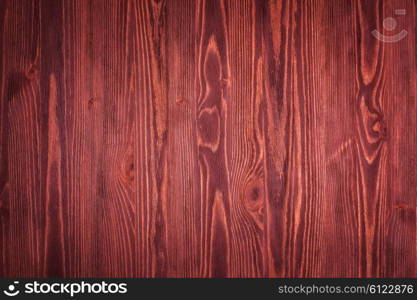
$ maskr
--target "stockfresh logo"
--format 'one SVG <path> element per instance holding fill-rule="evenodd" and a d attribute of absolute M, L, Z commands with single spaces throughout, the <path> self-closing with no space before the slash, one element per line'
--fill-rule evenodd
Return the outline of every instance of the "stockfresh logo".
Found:
<path fill-rule="evenodd" d="M 13 297 L 21 293 L 24 294 L 56 294 L 69 295 L 70 297 L 74 297 L 79 294 L 127 294 L 127 283 L 109 283 L 105 281 L 92 283 L 83 281 L 67 283 L 63 282 L 43 282 L 33 281 L 22 284 L 20 289 L 18 288 L 19 284 L 19 281 L 14 281 L 13 284 L 9 284 L 6 289 L 2 292 L 9 297 Z"/>
<path fill-rule="evenodd" d="M 7 289 L 6 289 L 3 291 L 5 295 L 12 297 L 17 295 L 21 292 L 17 289 L 17 285 L 20 283 L 18 281 L 14 281 L 13 284 L 8 285 Z"/>

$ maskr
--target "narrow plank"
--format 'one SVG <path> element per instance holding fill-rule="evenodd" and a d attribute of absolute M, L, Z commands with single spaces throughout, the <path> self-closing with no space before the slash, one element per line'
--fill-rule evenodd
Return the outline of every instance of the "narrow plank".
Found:
<path fill-rule="evenodd" d="M 63 168 L 65 175 L 62 180 L 62 184 L 66 187 L 66 200 L 64 204 L 65 258 L 65 276 L 72 277 L 89 277 L 98 276 L 97 267 L 100 262 L 97 249 L 98 241 L 97 234 L 100 224 L 98 211 L 99 201 L 97 196 L 100 158 L 102 152 L 103 126 L 103 104 L 100 97 L 100 86 L 93 74 L 100 74 L 100 70 L 96 67 L 99 57 L 94 47 L 93 30 L 93 8 L 91 2 L 79 0 L 77 1 L 62 1 L 62 44 L 63 66 L 63 96 L 59 99 L 64 107 L 65 128 L 63 129 L 67 142 L 65 148 L 67 159 Z"/>
<path fill-rule="evenodd" d="M 0 212 L 0 221 L 1 231 L 0 244 L 2 256 L 2 267 L 1 276 L 42 276 L 44 264 L 43 252 L 44 246 L 44 232 L 39 229 L 44 227 L 44 210 L 45 204 L 41 197 L 41 184 L 43 176 L 40 170 L 42 157 L 41 145 L 42 133 L 41 129 L 42 109 L 40 85 L 39 66 L 40 60 L 40 25 L 39 21 L 40 5 L 39 1 L 28 1 L 23 7 L 21 1 L 2 1 L 0 12 L 1 16 L 2 43 L 1 74 L 1 102 L 0 107 L 1 123 L 1 143 Z"/>
<path fill-rule="evenodd" d="M 97 188 L 94 196 L 97 200 L 95 230 L 94 238 L 97 249 L 96 276 L 116 276 L 123 277 L 134 276 L 136 267 L 136 222 L 135 217 L 137 206 L 135 199 L 134 173 L 135 169 L 134 149 L 135 145 L 135 96 L 133 87 L 134 73 L 132 65 L 135 50 L 133 42 L 134 32 L 132 23 L 134 12 L 131 1 L 92 1 L 91 6 L 92 29 L 91 33 L 93 46 L 91 55 L 96 56 L 92 66 L 94 94 L 89 106 L 102 106 L 97 126 L 101 127 L 102 135 L 98 149 L 99 153 L 96 177 Z"/>
<path fill-rule="evenodd" d="M 416 246 L 417 242 L 416 231 L 416 194 L 417 178 L 416 174 L 417 164 L 415 150 L 417 145 L 416 118 L 417 111 L 416 76 L 416 15 L 416 1 L 398 0 L 383 2 L 383 18 L 392 17 L 398 22 L 394 34 L 406 29 L 408 33 L 404 39 L 392 44 L 385 43 L 383 60 L 387 62 L 386 68 L 385 88 L 381 96 L 381 108 L 385 114 L 385 128 L 376 122 L 373 129 L 380 135 L 385 135 L 389 155 L 387 161 L 387 186 L 389 202 L 385 214 L 386 222 L 383 229 L 385 237 L 384 244 L 381 248 L 381 271 L 379 276 L 394 277 L 413 277 L 417 276 L 416 261 Z M 395 9 L 405 9 L 406 15 L 395 15 Z M 393 34 L 382 27 L 377 28 L 388 36 Z"/>
<path fill-rule="evenodd" d="M 298 277 L 319 276 L 322 268 L 331 258 L 325 254 L 327 243 L 322 239 L 326 238 L 330 240 L 334 225 L 330 218 L 324 218 L 327 209 L 331 209 L 324 196 L 326 186 L 325 159 L 325 146 L 329 143 L 326 139 L 324 128 L 328 96 L 323 94 L 327 88 L 328 81 L 322 79 L 329 67 L 329 55 L 320 38 L 332 41 L 333 36 L 327 30 L 327 13 L 334 8 L 331 4 L 325 5 L 319 1 L 292 1 L 286 2 L 272 1 L 264 8 L 266 12 L 263 30 L 263 38 L 265 58 L 265 90 L 266 102 L 265 125 L 265 145 L 268 200 L 266 207 L 266 242 L 268 271 L 267 277 Z M 348 7 L 341 6 L 340 12 Z"/>
<path fill-rule="evenodd" d="M 198 162 L 200 173 L 201 191 L 200 200 L 202 204 L 201 212 L 202 216 L 204 276 L 224 277 L 229 276 L 231 243 L 229 238 L 231 221 L 229 209 L 230 203 L 230 184 L 226 154 L 226 140 L 229 93 L 228 81 L 230 76 L 228 68 L 226 25 L 225 4 L 219 1 L 200 1 L 197 8 L 196 19 L 196 29 L 197 33 L 196 40 L 196 110 L 195 115 L 197 127 Z"/>
<path fill-rule="evenodd" d="M 44 243 L 43 252 L 39 254 L 43 259 L 43 276 L 59 277 L 65 275 L 65 242 L 63 211 L 64 204 L 67 200 L 66 186 L 62 182 L 65 177 L 63 170 L 67 158 L 66 151 L 65 117 L 64 70 L 62 46 L 63 42 L 63 9 L 61 1 L 49 1 L 45 0 L 40 3 L 40 53 L 41 57 L 40 80 L 40 96 L 42 100 L 40 126 L 42 135 L 40 141 L 40 183 L 41 187 L 40 196 L 45 210 L 40 215 L 44 220 L 43 228 L 44 234 Z"/>
<path fill-rule="evenodd" d="M 219 53 L 217 61 L 213 59 L 212 63 L 216 68 L 211 80 L 215 83 L 214 79 L 220 80 L 217 84 L 224 88 L 221 93 L 225 99 L 223 107 L 218 107 L 219 111 L 224 119 L 224 139 L 226 175 L 228 186 L 228 194 L 229 202 L 225 201 L 229 210 L 226 222 L 228 229 L 230 255 L 228 264 L 227 277 L 259 277 L 264 275 L 264 253 L 263 249 L 264 237 L 264 217 L 265 189 L 264 166 L 263 132 L 261 128 L 262 113 L 260 108 L 262 102 L 261 87 L 255 83 L 262 77 L 261 42 L 262 34 L 261 30 L 263 13 L 258 2 L 250 1 L 226 1 L 219 5 L 221 10 L 216 15 L 214 8 L 208 5 L 207 14 L 209 20 L 221 15 L 224 20 L 216 22 L 207 22 L 206 27 L 212 31 L 214 40 Z M 226 45 L 223 45 L 222 29 L 225 31 L 224 37 Z M 225 25 L 219 26 L 214 26 L 219 23 Z M 227 55 L 223 58 L 223 51 Z M 208 36 L 206 40 L 210 41 Z"/>
<path fill-rule="evenodd" d="M 167 266 L 166 275 L 172 277 L 198 277 L 207 276 L 210 257 L 208 251 L 210 239 L 207 235 L 210 225 L 206 211 L 210 211 L 211 207 L 210 200 L 203 195 L 203 177 L 199 162 L 198 133 L 197 115 L 199 111 L 198 96 L 199 98 L 197 75 L 199 71 L 198 62 L 201 58 L 196 50 L 198 46 L 198 32 L 197 25 L 200 17 L 198 9 L 203 2 L 195 1 L 168 1 L 166 5 L 166 44 L 165 49 L 167 72 L 166 77 L 167 89 L 168 121 L 167 119 L 168 165 L 169 179 L 168 188 L 169 194 L 166 208 L 167 252 Z"/>
<path fill-rule="evenodd" d="M 170 237 L 168 216 L 169 210 L 168 193 L 173 190 L 168 190 L 169 179 L 168 112 L 168 102 L 167 87 L 169 78 L 166 69 L 168 52 L 165 41 L 167 32 L 166 9 L 167 3 L 162 1 L 133 1 L 134 16 L 131 28 L 135 41 L 132 47 L 132 57 L 135 63 L 133 70 L 134 74 L 131 81 L 132 97 L 134 94 L 134 125 L 135 139 L 133 157 L 133 173 L 135 185 L 135 201 L 136 205 L 135 216 L 135 240 L 136 276 L 145 277 L 166 277 L 169 273 L 168 267 L 173 265 L 169 259 L 168 242 Z"/>

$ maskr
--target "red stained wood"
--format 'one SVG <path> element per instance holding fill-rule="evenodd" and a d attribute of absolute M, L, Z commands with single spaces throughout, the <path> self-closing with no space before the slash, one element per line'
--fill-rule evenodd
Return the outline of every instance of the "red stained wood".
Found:
<path fill-rule="evenodd" d="M 258 0 L 24 0 L 1 0 L 0 9 L 0 277 L 416 277 L 417 122 L 416 85 L 416 3 L 411 0 Z M 409 34 L 398 43 L 383 43 L 371 35 L 373 28 L 389 36 L 405 29 Z M 394 17 L 398 22 L 396 31 L 389 32 L 382 27 L 385 17 Z M 405 9 L 407 15 L 394 15 L 395 9 Z"/>

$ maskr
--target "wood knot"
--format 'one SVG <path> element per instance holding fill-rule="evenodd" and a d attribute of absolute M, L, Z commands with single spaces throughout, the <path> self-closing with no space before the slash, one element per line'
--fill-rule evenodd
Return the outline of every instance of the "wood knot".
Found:
<path fill-rule="evenodd" d="M 259 179 L 251 181 L 246 187 L 245 190 L 244 201 L 246 208 L 250 211 L 260 213 L 262 209 L 264 201 L 264 189 L 263 180 Z"/>
<path fill-rule="evenodd" d="M 23 72 L 14 72 L 9 75 L 7 82 L 6 89 L 6 98 L 8 101 L 12 101 L 18 94 L 20 94 L 23 89 L 26 85 L 30 83 L 30 81 L 27 77 L 27 75 Z"/>
<path fill-rule="evenodd" d="M 259 197 L 260 192 L 259 187 L 255 187 L 250 190 L 249 199 L 252 201 L 257 201 L 257 200 Z"/>
<path fill-rule="evenodd" d="M 127 173 L 128 177 L 132 182 L 134 179 L 134 173 L 135 167 L 133 162 L 131 162 L 127 167 Z"/>
<path fill-rule="evenodd" d="M 129 162 L 131 163 L 125 163 L 123 167 L 123 178 L 124 178 L 126 182 L 132 182 L 134 181 L 135 173 L 135 166 L 133 162 Z"/>
<path fill-rule="evenodd" d="M 90 98 L 88 101 L 88 108 L 89 110 L 93 108 L 94 107 L 96 102 L 97 102 L 97 99 L 93 98 Z"/>
<path fill-rule="evenodd" d="M 395 206 L 394 204 L 394 209 L 397 210 L 408 210 L 413 208 L 406 204 L 396 204 Z"/>
<path fill-rule="evenodd" d="M 37 77 L 39 68 L 38 67 L 36 64 L 32 64 L 26 73 L 25 72 L 25 77 L 28 79 L 35 79 L 33 78 Z"/>
<path fill-rule="evenodd" d="M 377 133 L 378 138 L 382 140 L 386 140 L 388 136 L 386 123 L 383 120 L 379 119 L 380 120 L 376 120 L 372 126 L 372 130 L 376 135 Z"/>

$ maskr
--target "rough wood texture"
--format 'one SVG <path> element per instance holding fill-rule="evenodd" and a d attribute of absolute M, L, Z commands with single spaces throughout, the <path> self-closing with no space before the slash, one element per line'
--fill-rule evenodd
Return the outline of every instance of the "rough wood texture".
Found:
<path fill-rule="evenodd" d="M 416 22 L 417 4 L 410 0 L 72 0 L 1 0 L 0 8 L 0 276 L 107 277 L 406 277 L 416 277 L 417 121 Z M 398 43 L 384 43 L 371 36 L 374 28 L 387 35 L 392 34 L 383 29 L 383 19 L 392 16 L 399 22 L 395 32 L 405 28 L 409 34 Z M 406 9 L 406 15 L 393 15 L 394 9 Z"/>

